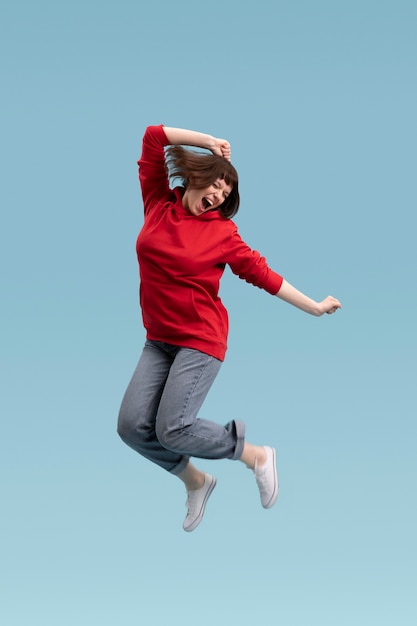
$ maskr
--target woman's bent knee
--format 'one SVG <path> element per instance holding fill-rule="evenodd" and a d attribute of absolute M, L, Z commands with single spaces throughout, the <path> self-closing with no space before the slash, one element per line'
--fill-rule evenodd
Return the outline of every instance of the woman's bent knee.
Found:
<path fill-rule="evenodd" d="M 123 441 L 129 442 L 133 439 L 137 439 L 140 432 L 139 421 L 138 416 L 131 411 L 126 403 L 122 402 L 119 413 L 118 417 L 117 428 L 117 432 Z"/>
<path fill-rule="evenodd" d="M 121 439 L 130 446 L 135 447 L 154 441 L 156 438 L 154 426 L 149 424 L 142 419 L 140 415 L 134 414 L 134 415 L 127 411 L 123 411 L 123 405 L 119 413 L 117 428 L 117 432 Z"/>
<path fill-rule="evenodd" d="M 127 417 L 122 410 L 119 413 L 117 425 L 117 432 L 120 437 L 124 442 L 130 440 L 133 434 L 133 430 L 131 422 Z"/>

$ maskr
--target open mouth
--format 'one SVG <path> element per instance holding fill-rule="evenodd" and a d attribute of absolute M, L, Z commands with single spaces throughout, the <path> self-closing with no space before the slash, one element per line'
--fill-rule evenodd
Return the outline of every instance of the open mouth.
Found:
<path fill-rule="evenodd" d="M 204 209 L 205 210 L 209 209 L 212 205 L 211 200 L 210 202 L 207 198 L 203 198 L 202 201 L 202 205 Z"/>

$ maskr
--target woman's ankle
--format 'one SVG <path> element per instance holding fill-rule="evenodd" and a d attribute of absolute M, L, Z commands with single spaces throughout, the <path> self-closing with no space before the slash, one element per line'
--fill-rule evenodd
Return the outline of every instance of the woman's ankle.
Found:
<path fill-rule="evenodd" d="M 194 466 L 190 462 L 184 469 L 184 470 L 178 474 L 178 478 L 184 483 L 187 490 L 190 491 L 200 489 L 204 485 L 205 479 L 205 473 L 201 471 Z"/>
<path fill-rule="evenodd" d="M 266 452 L 264 446 L 259 446 L 245 442 L 243 451 L 241 456 L 239 460 L 243 462 L 248 468 L 253 470 L 255 467 L 255 463 L 257 467 L 262 466 L 266 461 Z"/>

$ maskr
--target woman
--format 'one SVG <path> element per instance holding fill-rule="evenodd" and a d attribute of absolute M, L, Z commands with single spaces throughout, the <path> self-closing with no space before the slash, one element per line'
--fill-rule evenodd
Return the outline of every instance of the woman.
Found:
<path fill-rule="evenodd" d="M 269 268 L 265 259 L 243 242 L 232 219 L 239 208 L 238 175 L 231 163 L 230 144 L 225 140 L 194 131 L 161 126 L 148 126 L 143 139 L 142 154 L 138 164 L 145 213 L 144 224 L 137 241 L 137 253 L 140 271 L 140 301 L 146 334 L 144 350 L 123 399 L 119 415 L 118 432 L 123 441 L 139 453 L 181 479 L 187 490 L 187 514 L 182 528 L 189 533 L 202 521 L 206 503 L 216 484 L 214 477 L 197 469 L 190 461 L 190 457 L 239 460 L 254 472 L 263 508 L 271 508 L 279 495 L 275 448 L 251 444 L 245 440 L 245 425 L 235 419 L 224 426 L 197 417 L 200 408 L 219 370 L 227 349 L 228 316 L 218 294 L 220 279 L 227 264 L 241 278 L 313 315 L 335 312 L 342 304 L 331 296 L 318 303 L 310 299 Z M 180 179 L 183 185 L 170 189 L 169 180 Z M 204 148 L 208 153 L 194 152 L 181 145 Z"/>

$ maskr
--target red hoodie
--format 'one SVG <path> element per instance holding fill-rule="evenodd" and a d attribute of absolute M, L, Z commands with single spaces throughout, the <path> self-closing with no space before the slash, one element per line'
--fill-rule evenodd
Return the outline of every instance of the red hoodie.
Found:
<path fill-rule="evenodd" d="M 218 295 L 220 280 L 227 263 L 236 275 L 274 295 L 279 291 L 283 278 L 268 267 L 265 259 L 243 242 L 233 221 L 225 218 L 216 210 L 206 212 L 197 217 L 185 210 L 182 203 L 183 189 L 178 187 L 171 191 L 166 172 L 164 146 L 170 145 L 162 126 L 149 126 L 143 138 L 142 155 L 138 162 L 145 214 L 144 224 L 137 240 L 136 248 L 140 271 L 140 299 L 143 321 L 149 339 L 199 350 L 223 361 L 227 350 L 228 314 Z"/>

